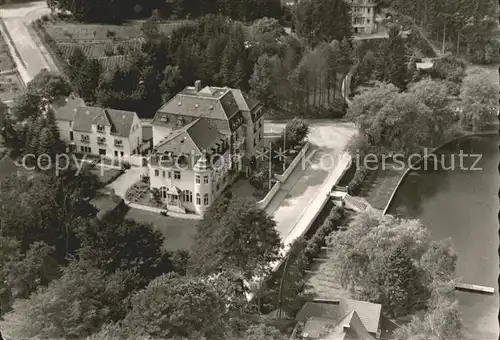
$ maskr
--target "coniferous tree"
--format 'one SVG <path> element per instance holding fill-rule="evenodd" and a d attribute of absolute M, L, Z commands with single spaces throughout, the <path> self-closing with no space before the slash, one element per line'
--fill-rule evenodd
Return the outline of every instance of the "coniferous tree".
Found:
<path fill-rule="evenodd" d="M 43 118 L 39 117 L 34 119 L 34 123 L 31 130 L 29 134 L 28 146 L 27 149 L 28 153 L 30 153 L 37 156 L 39 155 L 39 148 L 41 137 L 42 130 L 43 130 L 45 126 L 45 122 Z"/>
<path fill-rule="evenodd" d="M 44 157 L 40 160 L 47 161 L 47 155 L 52 161 L 54 158 L 55 153 L 54 151 L 56 146 L 56 142 L 53 136 L 51 131 L 49 127 L 44 127 L 41 132 L 40 135 L 38 153 L 40 155 L 44 155 Z"/>
<path fill-rule="evenodd" d="M 406 89 L 407 83 L 407 76 L 406 53 L 406 49 L 403 40 L 397 27 L 392 27 L 389 31 L 389 42 L 388 46 L 389 52 L 389 60 L 387 60 L 389 72 L 389 80 L 395 85 L 402 90 Z"/>
<path fill-rule="evenodd" d="M 229 85 L 232 81 L 234 68 L 233 61 L 233 57 L 230 44 L 228 44 L 224 50 L 219 76 L 220 82 L 221 80 L 221 85 Z"/>
<path fill-rule="evenodd" d="M 47 111 L 46 115 L 47 123 L 48 128 L 51 130 L 52 135 L 56 141 L 60 141 L 60 135 L 59 128 L 58 128 L 54 110 L 50 107 Z"/>
<path fill-rule="evenodd" d="M 245 78 L 246 78 L 244 66 L 243 62 L 239 58 L 234 69 L 233 76 L 232 85 L 237 88 L 240 89 L 246 90 Z"/>
<path fill-rule="evenodd" d="M 273 83 L 271 66 L 269 56 L 265 54 L 260 56 L 257 62 L 254 67 L 254 71 L 252 76 L 250 80 L 250 85 L 252 94 L 257 98 L 262 101 L 263 104 L 268 107 L 272 107 L 275 102 L 275 96 L 272 87 Z"/>

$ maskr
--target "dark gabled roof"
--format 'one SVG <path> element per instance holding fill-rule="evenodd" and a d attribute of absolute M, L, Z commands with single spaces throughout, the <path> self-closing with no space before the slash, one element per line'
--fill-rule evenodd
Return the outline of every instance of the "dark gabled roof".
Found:
<path fill-rule="evenodd" d="M 304 324 L 302 334 L 308 338 L 320 340 L 373 340 L 375 339 L 366 329 L 360 319 L 358 314 L 354 311 L 352 311 L 339 320 L 335 321 L 331 319 L 315 318 L 309 318 Z"/>
<path fill-rule="evenodd" d="M 52 104 L 53 110 L 54 108 L 55 116 L 56 120 L 70 121 L 74 121 L 78 107 L 85 107 L 85 103 L 82 98 L 77 97 L 73 96 L 67 97 L 59 97 L 53 100 Z"/>
<path fill-rule="evenodd" d="M 1 159 L 0 160 L 0 175 L 2 176 L 6 176 L 17 172 L 19 169 L 18 165 L 12 160 L 12 158 L 7 155 L 6 155 Z"/>
<path fill-rule="evenodd" d="M 260 102 L 247 95 L 242 92 L 241 90 L 237 89 L 231 89 L 233 96 L 241 111 L 250 111 L 254 109 L 259 103 Z"/>
<path fill-rule="evenodd" d="M 203 117 L 221 120 L 228 120 L 240 110 L 231 90 L 228 88 L 208 87 L 208 86 L 197 92 L 191 87 L 187 87 L 173 98 L 161 107 L 153 119 L 151 124 L 162 123 L 160 118 L 165 114 L 174 115 L 181 115 L 195 117 Z"/>
<path fill-rule="evenodd" d="M 135 114 L 135 112 L 111 109 L 105 109 L 97 107 L 79 107 L 77 110 L 73 130 L 78 131 L 91 132 L 93 124 L 108 126 L 111 126 L 111 134 L 123 137 L 129 137 L 131 130 Z"/>
<path fill-rule="evenodd" d="M 156 151 L 159 153 L 166 153 L 170 152 L 176 155 L 189 154 L 193 154 L 197 155 L 201 154 L 203 150 L 208 150 L 221 140 L 226 138 L 210 121 L 209 119 L 203 118 L 199 118 L 185 126 L 172 132 L 155 147 Z"/>
<path fill-rule="evenodd" d="M 319 318 L 335 320 L 337 322 L 354 310 L 358 315 L 365 328 L 371 333 L 377 333 L 381 315 L 381 305 L 362 301 L 347 299 L 336 300 L 336 303 L 318 302 L 312 301 L 305 304 L 297 315 L 296 320 L 300 322 L 304 322 L 310 318 Z"/>

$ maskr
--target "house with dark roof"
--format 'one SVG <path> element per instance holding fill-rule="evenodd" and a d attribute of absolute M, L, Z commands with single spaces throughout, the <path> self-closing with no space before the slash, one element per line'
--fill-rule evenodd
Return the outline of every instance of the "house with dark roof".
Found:
<path fill-rule="evenodd" d="M 380 337 L 381 315 L 381 305 L 363 301 L 349 299 L 323 300 L 318 299 L 306 303 L 296 317 L 298 323 L 294 332 L 294 339 L 321 340 L 373 340 Z"/>
<path fill-rule="evenodd" d="M 61 139 L 69 146 L 74 141 L 74 135 L 72 131 L 73 124 L 75 120 L 76 112 L 78 107 L 84 107 L 85 105 L 84 100 L 72 94 L 68 97 L 62 96 L 54 99 L 51 104 L 55 114 L 56 120 L 60 134 Z"/>
<path fill-rule="evenodd" d="M 229 185 L 236 179 L 239 171 L 248 172 L 252 163 L 252 157 L 258 148 L 263 147 L 263 128 L 262 107 L 259 102 L 250 98 L 239 90 L 226 87 L 217 87 L 207 86 L 202 88 L 200 81 L 196 81 L 194 87 L 187 87 L 159 109 L 152 120 L 153 139 L 154 151 L 149 163 L 151 188 L 160 190 L 162 198 L 168 209 L 184 212 L 190 211 L 202 215 L 224 190 Z"/>
<path fill-rule="evenodd" d="M 202 215 L 213 202 L 231 182 L 231 166 L 230 139 L 228 135 L 224 134 L 211 124 L 209 119 L 201 117 L 182 127 L 175 130 L 155 146 L 153 154 L 149 161 L 150 185 L 152 189 L 158 189 L 168 209 L 181 213 L 192 212 Z"/>
<path fill-rule="evenodd" d="M 110 158 L 115 157 L 128 157 L 137 153 L 142 143 L 142 129 L 140 121 L 135 112 L 95 107 L 85 106 L 84 102 L 79 98 L 71 96 L 65 99 L 59 99 L 53 102 L 52 105 L 61 135 L 61 137 L 70 147 L 70 149 L 79 153 L 94 155 L 99 155 Z"/>
<path fill-rule="evenodd" d="M 153 145 L 156 145 L 173 131 L 201 117 L 209 119 L 212 125 L 216 126 L 221 132 L 230 136 L 238 146 L 242 153 L 251 155 L 255 153 L 255 150 L 263 146 L 263 112 L 261 103 L 244 94 L 241 90 L 224 87 L 202 86 L 198 79 L 193 87 L 188 86 L 165 104 L 157 111 L 151 123 L 153 128 Z"/>

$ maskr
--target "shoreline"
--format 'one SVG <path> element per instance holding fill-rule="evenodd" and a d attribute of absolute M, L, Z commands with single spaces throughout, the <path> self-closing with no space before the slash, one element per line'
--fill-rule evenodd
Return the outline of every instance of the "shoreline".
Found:
<path fill-rule="evenodd" d="M 486 131 L 473 133 L 467 133 L 463 135 L 454 138 L 448 141 L 442 143 L 436 147 L 432 149 L 430 153 L 424 158 L 417 161 L 414 165 L 416 165 L 435 153 L 450 143 L 459 141 L 463 139 L 472 137 L 477 136 L 493 136 L 499 134 L 498 130 L 490 130 Z M 404 180 L 411 171 L 414 171 L 410 168 L 407 168 L 402 174 L 387 203 L 386 204 L 384 209 L 382 213 L 386 215 L 390 207 L 399 188 L 403 183 Z"/>

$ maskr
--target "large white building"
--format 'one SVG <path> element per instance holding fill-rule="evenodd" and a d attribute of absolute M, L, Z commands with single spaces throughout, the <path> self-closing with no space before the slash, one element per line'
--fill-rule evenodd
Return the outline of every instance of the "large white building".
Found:
<path fill-rule="evenodd" d="M 368 34 L 375 33 L 377 29 L 376 16 L 375 11 L 376 7 L 375 0 L 347 0 L 351 5 L 352 26 L 355 34 Z"/>
<path fill-rule="evenodd" d="M 142 130 L 140 120 L 135 112 L 126 111 L 85 106 L 81 99 L 69 96 L 64 102 L 56 101 L 53 105 L 57 122 L 62 140 L 69 146 L 70 150 L 79 153 L 111 158 L 124 157 L 126 158 L 137 153 L 139 148 L 142 143 Z"/>
<path fill-rule="evenodd" d="M 151 189 L 158 189 L 163 200 L 169 209 L 180 212 L 192 212 L 203 214 L 228 185 L 236 179 L 240 171 L 247 171 L 255 160 L 253 156 L 258 148 L 263 147 L 263 112 L 260 103 L 246 96 L 239 90 L 222 87 L 201 86 L 201 82 L 197 81 L 194 87 L 187 87 L 159 109 L 152 121 L 154 150 L 149 162 L 150 182 Z"/>

